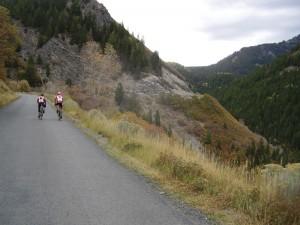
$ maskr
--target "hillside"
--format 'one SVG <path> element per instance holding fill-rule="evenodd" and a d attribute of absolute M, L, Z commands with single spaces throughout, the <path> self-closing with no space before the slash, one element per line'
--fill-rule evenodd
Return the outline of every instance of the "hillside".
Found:
<path fill-rule="evenodd" d="M 167 102 L 162 105 L 161 96 L 176 96 L 184 104 L 194 104 L 197 108 L 198 101 L 188 101 L 194 94 L 177 71 L 159 59 L 161 66 L 158 70 L 152 67 L 155 55 L 144 46 L 145 56 L 149 61 L 148 65 L 141 71 L 137 73 L 134 66 L 130 66 L 130 60 L 126 58 L 126 51 L 116 45 L 117 42 L 111 41 L 121 30 L 120 37 L 134 41 L 127 46 L 142 46 L 143 42 L 134 38 L 120 25 L 115 22 L 103 5 L 94 0 L 86 1 L 69 1 L 59 0 L 48 5 L 45 1 L 40 1 L 36 6 L 38 10 L 42 4 L 46 4 L 45 13 L 55 6 L 58 10 L 58 16 L 65 11 L 64 15 L 69 15 L 72 21 L 84 21 L 88 18 L 95 18 L 95 23 L 91 23 L 90 29 L 95 32 L 86 33 L 88 39 L 77 40 L 67 27 L 58 32 L 56 27 L 53 34 L 44 33 L 43 28 L 33 21 L 28 21 L 26 14 L 21 14 L 17 9 L 23 9 L 30 1 L 25 4 L 20 4 L 20 1 L 4 2 L 9 7 L 12 2 L 16 4 L 11 13 L 21 20 L 16 21 L 22 41 L 22 47 L 20 51 L 20 66 L 24 70 L 10 70 L 10 77 L 17 79 L 27 79 L 32 86 L 40 86 L 50 92 L 54 92 L 59 88 L 65 93 L 69 93 L 79 104 L 84 109 L 89 110 L 96 107 L 106 112 L 119 111 L 131 111 L 144 118 L 155 116 L 157 110 L 161 120 L 161 126 L 166 130 L 172 130 L 172 134 L 189 146 L 195 149 L 203 149 L 204 146 L 214 152 L 218 144 L 218 152 L 221 144 L 223 154 L 219 155 L 234 161 L 238 155 L 244 159 L 244 149 L 254 139 L 258 141 L 259 137 L 237 122 L 232 122 L 233 118 L 229 115 L 221 119 L 216 114 L 209 112 L 195 118 L 188 112 L 172 106 Z M 224 111 L 215 99 L 207 96 L 200 100 L 201 107 L 212 107 L 216 110 Z M 98 30 L 108 35 L 103 49 L 103 40 L 99 42 L 92 39 L 97 39 L 94 33 Z M 124 97 L 120 103 L 115 102 L 115 92 L 121 83 Z M 213 139 L 210 144 L 204 144 L 205 137 L 209 133 Z M 233 145 L 240 150 L 239 154 L 232 155 Z M 113 27 L 110 31 L 102 31 L 108 27 Z M 24 22 L 33 25 L 24 27 Z M 229 128 L 224 131 L 224 125 Z M 45 42 L 41 43 L 41 36 Z"/>
<path fill-rule="evenodd" d="M 226 88 L 222 88 L 216 92 L 216 96 L 227 109 L 237 118 L 241 119 L 253 130 L 263 135 L 271 142 L 275 144 L 284 144 L 284 148 L 292 150 L 298 154 L 295 155 L 291 154 L 287 156 L 296 161 L 299 160 L 300 141 L 300 110 L 299 100 L 300 98 L 300 46 L 294 48 L 291 52 L 279 57 L 261 68 L 256 70 L 248 76 L 239 81 L 235 82 Z"/>
<path fill-rule="evenodd" d="M 178 65 L 173 65 L 183 74 L 186 79 L 191 85 L 194 91 L 197 91 L 201 93 L 207 92 L 209 93 L 221 87 L 225 86 L 235 80 L 240 78 L 240 76 L 244 76 L 249 74 L 257 68 L 260 67 L 282 55 L 290 51 L 295 46 L 300 43 L 300 34 L 292 39 L 278 43 L 272 43 L 257 45 L 258 46 L 245 47 L 221 60 L 217 63 L 209 66 L 195 67 L 185 67 Z"/>
<path fill-rule="evenodd" d="M 146 177 L 159 191 L 158 197 L 175 195 L 180 197 L 179 201 L 188 203 L 192 206 L 208 212 L 208 218 L 226 224 L 272 224 L 277 225 L 298 223 L 299 219 L 299 165 L 289 165 L 285 168 L 276 164 L 276 177 L 272 165 L 267 165 L 263 175 L 257 165 L 263 166 L 267 163 L 280 161 L 280 157 L 271 161 L 271 154 L 278 152 L 270 147 L 265 139 L 254 133 L 236 119 L 214 98 L 207 94 L 203 95 L 193 93 L 178 71 L 160 59 L 157 52 L 150 52 L 144 42 L 129 34 L 122 25 L 115 22 L 104 7 L 95 0 L 0 0 L 0 3 L 10 7 L 14 21 L 19 30 L 23 45 L 16 49 L 20 57 L 14 64 L 6 64 L 8 86 L 15 91 L 28 91 L 30 82 L 32 91 L 44 92 L 51 103 L 57 90 L 64 94 L 64 119 L 69 119 L 85 132 L 109 154 Z M 19 89 L 21 83 L 26 90 Z"/>

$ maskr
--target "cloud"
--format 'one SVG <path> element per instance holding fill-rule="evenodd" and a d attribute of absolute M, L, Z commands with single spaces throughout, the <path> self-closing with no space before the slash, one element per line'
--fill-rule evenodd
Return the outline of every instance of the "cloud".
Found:
<path fill-rule="evenodd" d="M 235 5 L 244 5 L 248 7 L 255 8 L 264 8 L 268 9 L 281 8 L 299 8 L 300 6 L 300 1 L 298 0 L 238 0 L 240 1 L 232 0 L 225 0 L 227 1 L 221 0 L 207 0 L 206 2 L 210 5 L 217 8 L 229 8 Z"/>
<path fill-rule="evenodd" d="M 218 6 L 217 8 L 211 9 L 202 19 L 207 22 L 198 27 L 196 31 L 206 33 L 211 39 L 228 41 L 244 39 L 260 39 L 260 41 L 275 40 L 279 37 L 286 37 L 290 38 L 300 33 L 300 1 L 246 1 L 241 1 L 237 4 L 233 1 L 226 1 L 227 5 L 223 5 L 224 0 L 217 5 L 218 0 L 211 0 L 210 3 Z"/>

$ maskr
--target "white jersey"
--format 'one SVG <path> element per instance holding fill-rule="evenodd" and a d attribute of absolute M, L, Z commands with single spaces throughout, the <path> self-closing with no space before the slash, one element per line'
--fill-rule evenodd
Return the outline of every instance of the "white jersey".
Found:
<path fill-rule="evenodd" d="M 62 103 L 63 102 L 63 98 L 62 95 L 57 95 L 56 98 L 56 103 Z"/>
<path fill-rule="evenodd" d="M 44 103 L 45 101 L 45 97 L 43 96 L 39 96 L 38 99 L 38 103 Z"/>

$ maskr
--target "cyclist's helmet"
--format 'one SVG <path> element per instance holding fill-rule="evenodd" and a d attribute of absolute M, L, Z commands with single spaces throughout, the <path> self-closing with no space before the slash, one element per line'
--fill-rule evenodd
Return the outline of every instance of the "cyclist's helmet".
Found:
<path fill-rule="evenodd" d="M 61 92 L 57 92 L 57 95 L 61 95 Z"/>
<path fill-rule="evenodd" d="M 42 94 L 41 92 L 41 96 L 44 96 L 43 92 Z"/>

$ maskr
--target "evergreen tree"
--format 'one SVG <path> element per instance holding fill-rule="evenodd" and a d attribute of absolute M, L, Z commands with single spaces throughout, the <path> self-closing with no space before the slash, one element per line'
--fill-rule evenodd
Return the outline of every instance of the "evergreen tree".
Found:
<path fill-rule="evenodd" d="M 218 138 L 216 148 L 219 152 L 221 149 L 222 151 L 221 142 Z"/>
<path fill-rule="evenodd" d="M 31 85 L 29 86 L 35 87 L 40 85 L 41 83 L 40 79 L 38 78 L 35 64 L 33 59 L 32 56 L 30 56 L 27 63 L 27 67 L 25 72 L 24 77 L 28 82 Z"/>
<path fill-rule="evenodd" d="M 42 59 L 40 55 L 38 55 L 36 62 L 37 60 L 37 64 L 42 65 L 43 63 Z"/>
<path fill-rule="evenodd" d="M 159 75 L 161 75 L 162 71 L 161 70 L 161 64 L 158 52 L 156 50 L 152 55 L 150 59 L 152 69 Z"/>
<path fill-rule="evenodd" d="M 211 136 L 211 132 L 209 131 L 208 131 L 205 138 L 204 142 L 206 145 L 210 145 L 212 142 Z"/>
<path fill-rule="evenodd" d="M 172 129 L 171 125 L 169 125 L 167 130 L 167 134 L 170 138 L 172 135 Z"/>
<path fill-rule="evenodd" d="M 154 122 L 156 126 L 161 126 L 160 115 L 159 111 L 157 108 L 154 118 Z"/>
<path fill-rule="evenodd" d="M 124 93 L 123 88 L 121 83 L 118 83 L 118 84 L 115 94 L 115 100 L 117 103 L 117 105 L 121 105 L 122 102 L 124 97 Z"/>
<path fill-rule="evenodd" d="M 146 117 L 146 121 L 151 124 L 153 123 L 153 121 L 152 110 L 150 109 Z"/>
<path fill-rule="evenodd" d="M 44 68 L 46 71 L 46 76 L 49 77 L 50 75 L 50 67 L 48 63 L 47 66 L 46 64 Z"/>

